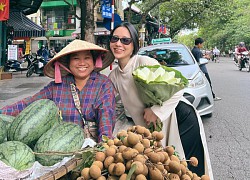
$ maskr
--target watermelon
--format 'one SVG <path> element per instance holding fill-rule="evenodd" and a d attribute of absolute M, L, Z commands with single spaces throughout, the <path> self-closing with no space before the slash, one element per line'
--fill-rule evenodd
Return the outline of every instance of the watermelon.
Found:
<path fill-rule="evenodd" d="M 21 171 L 29 168 L 34 164 L 35 160 L 35 156 L 31 148 L 25 144 L 21 142 L 17 141 L 7 141 L 1 144 L 0 145 L 0 160 L 5 163 L 5 164 L 14 168 L 17 170 Z"/>
<path fill-rule="evenodd" d="M 60 124 L 53 127 L 41 136 L 37 142 L 34 148 L 34 152 L 42 153 L 47 152 L 55 151 L 60 152 L 70 152 L 75 151 L 81 149 L 82 146 L 84 141 L 83 129 L 78 125 L 73 123 L 65 122 L 61 122 Z M 40 163 L 45 166 L 51 166 L 58 162 L 59 162 L 66 156 L 62 155 L 46 155 L 36 154 L 36 160 Z"/>
<path fill-rule="evenodd" d="M 10 115 L 0 114 L 0 121 L 4 121 L 6 124 L 7 128 L 8 128 L 15 118 L 15 117 Z"/>
<path fill-rule="evenodd" d="M 6 123 L 4 121 L 0 120 L 0 144 L 4 142 L 6 140 L 7 136 L 7 130 Z"/>
<path fill-rule="evenodd" d="M 58 108 L 54 102 L 48 99 L 42 99 L 36 101 L 32 103 L 17 115 L 11 124 L 9 129 L 8 130 L 7 135 L 7 139 L 10 141 L 20 141 L 26 144 L 31 147 L 34 147 L 35 144 L 38 139 L 56 123 L 57 123 L 59 119 L 58 116 Z"/>

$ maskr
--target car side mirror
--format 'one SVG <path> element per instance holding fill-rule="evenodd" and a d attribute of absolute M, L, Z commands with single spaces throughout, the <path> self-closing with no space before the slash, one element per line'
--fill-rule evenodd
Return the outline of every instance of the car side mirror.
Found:
<path fill-rule="evenodd" d="M 204 58 L 200 58 L 199 61 L 199 65 L 206 64 L 208 63 L 208 59 Z"/>

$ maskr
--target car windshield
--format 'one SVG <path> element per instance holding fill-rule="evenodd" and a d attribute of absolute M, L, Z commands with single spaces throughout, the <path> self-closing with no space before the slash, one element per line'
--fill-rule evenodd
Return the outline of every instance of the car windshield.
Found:
<path fill-rule="evenodd" d="M 194 62 L 190 54 L 186 48 L 184 47 L 160 47 L 159 49 L 159 46 L 154 48 L 150 47 L 142 48 L 139 52 L 138 54 L 143 55 L 145 55 L 153 58 L 159 61 L 160 64 L 172 67 L 177 66 L 187 65 L 194 64 Z"/>

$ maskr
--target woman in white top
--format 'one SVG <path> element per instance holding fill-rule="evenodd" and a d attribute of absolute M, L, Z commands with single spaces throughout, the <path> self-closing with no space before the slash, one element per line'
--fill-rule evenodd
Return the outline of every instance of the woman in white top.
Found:
<path fill-rule="evenodd" d="M 109 76 L 121 98 L 121 100 L 125 108 L 131 116 L 135 124 L 145 126 L 147 127 L 151 122 L 155 123 L 158 118 L 163 122 L 163 131 L 165 136 L 162 142 L 163 145 L 171 145 L 175 146 L 177 152 L 178 152 L 181 159 L 189 159 L 192 155 L 198 158 L 199 163 L 198 167 L 190 167 L 188 168 L 199 175 L 208 174 L 212 180 L 213 178 L 212 171 L 202 122 L 200 117 L 197 112 L 193 107 L 183 96 L 183 92 L 182 90 L 178 92 L 169 100 L 163 103 L 163 106 L 155 105 L 149 108 L 145 108 L 145 106 L 139 98 L 138 92 L 131 73 L 138 67 L 144 65 L 154 65 L 159 64 L 158 61 L 150 57 L 137 55 L 139 48 L 139 38 L 136 30 L 132 24 L 125 22 L 115 27 L 115 28 L 111 33 L 109 48 L 118 62 L 118 67 L 111 72 Z"/>

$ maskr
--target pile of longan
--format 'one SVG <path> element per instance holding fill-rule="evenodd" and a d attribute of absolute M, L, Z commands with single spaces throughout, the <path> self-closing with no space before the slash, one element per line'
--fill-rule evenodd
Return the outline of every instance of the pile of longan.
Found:
<path fill-rule="evenodd" d="M 162 180 L 166 179 L 183 180 L 210 180 L 206 174 L 201 177 L 190 171 L 187 166 L 189 162 L 193 166 L 197 166 L 198 162 L 197 158 L 193 157 L 188 160 L 180 160 L 176 154 L 174 149 L 172 146 L 162 147 L 161 141 L 164 136 L 162 132 L 153 131 L 152 133 L 144 127 L 138 125 L 130 127 L 127 131 L 123 130 L 118 133 L 116 138 L 110 139 L 106 142 L 102 143 L 102 146 L 106 149 L 95 153 L 95 159 L 91 167 L 82 169 L 81 172 L 81 176 L 76 179 L 79 180 L 87 180 L 91 179 L 104 180 L 126 180 L 131 168 L 134 164 L 135 168 L 130 180 Z"/>

